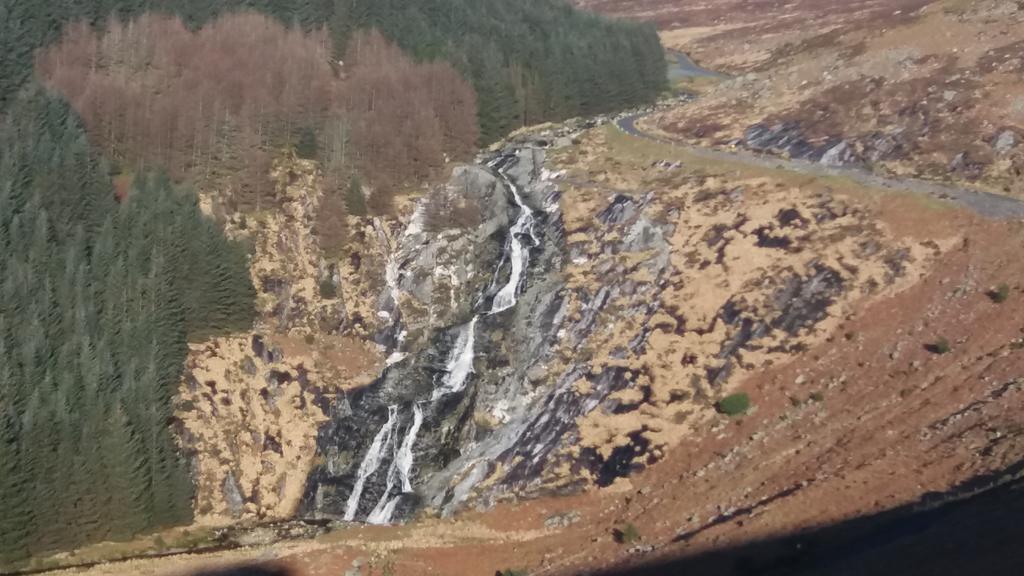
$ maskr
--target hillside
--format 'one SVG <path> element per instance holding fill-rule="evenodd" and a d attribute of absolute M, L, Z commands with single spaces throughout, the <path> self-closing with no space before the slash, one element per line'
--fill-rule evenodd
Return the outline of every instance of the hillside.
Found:
<path fill-rule="evenodd" d="M 20 218 L 2 223 L 17 264 L 5 286 L 20 286 L 19 326 L 49 319 L 48 341 L 88 343 L 108 333 L 130 377 L 135 343 L 173 351 L 160 382 L 162 419 L 123 423 L 115 401 L 94 453 L 88 440 L 42 442 L 52 455 L 80 451 L 67 478 L 84 497 L 47 500 L 57 477 L 22 430 L 40 430 L 22 407 L 39 404 L 20 373 L 16 409 L 0 412 L 0 448 L 25 463 L 1 468 L 0 495 L 23 521 L 0 520 L 1 549 L 20 568 L 89 576 L 278 574 L 284 576 L 684 574 L 1019 574 L 1024 558 L 1015 552 L 1024 448 L 1024 314 L 1024 199 L 1019 197 L 1018 45 L 1024 11 L 1015 1 L 905 1 L 603 0 L 575 3 L 622 20 L 609 20 L 548 0 L 501 2 L 341 0 L 210 14 L 188 3 L 177 16 L 125 13 L 122 22 L 69 24 L 33 56 L 38 80 L 66 97 L 73 111 L 54 125 L 14 123 L 5 149 L 40 150 L 3 173 L 16 191 L 24 173 L 35 191 L 61 190 L 48 209 L 96 223 L 112 216 L 139 245 L 114 243 L 141 277 L 128 281 L 125 329 L 109 320 L 114 265 L 89 278 L 104 300 L 91 308 L 67 296 L 97 328 L 69 339 L 61 307 L 41 315 L 28 273 L 68 286 L 71 266 L 58 267 L 66 235 L 19 252 Z M 151 197 L 193 242 L 170 244 L 206 267 L 199 272 L 155 265 L 172 235 L 145 211 Z M 95 203 L 68 202 L 76 166 L 88 166 Z M 44 359 L 31 330 L 8 332 L 18 358 Z M 50 139 L 73 151 L 52 183 L 43 170 Z M 57 415 L 82 378 L 60 378 L 45 413 Z M 47 518 L 67 507 L 86 532 L 48 530 Z M 180 310 L 188 323 L 174 331 L 136 317 Z M 157 505 L 165 476 L 183 504 L 175 518 Z M 90 479 L 90 453 L 129 472 Z M 131 524 L 96 512 L 96 502 L 121 503 Z M 148 175 L 155 165 L 191 191 L 168 195 L 168 178 Z M 105 242 L 88 241 L 88 256 L 107 266 Z M 137 452 L 135 460 L 110 457 L 125 442 Z M 65 346 L 56 353 L 69 366 L 84 363 Z M 149 287 L 165 284 L 183 292 L 154 296 Z M 39 201 L 12 194 L 33 215 Z M 185 476 L 161 475 L 172 458 Z"/>
<path fill-rule="evenodd" d="M 0 202 L 4 302 L 0 309 L 0 454 L 3 476 L 0 486 L 0 567 L 42 568 L 77 557 L 63 553 L 95 544 L 130 550 L 159 531 L 159 550 L 183 541 L 204 543 L 207 527 L 290 518 L 297 512 L 311 467 L 322 465 L 315 438 L 348 392 L 375 381 L 399 336 L 376 301 L 389 282 L 393 245 L 424 192 L 449 178 L 478 146 L 526 123 L 652 102 L 664 85 L 664 58 L 652 28 L 608 21 L 548 0 L 532 2 L 534 21 L 521 11 L 471 9 L 453 0 L 433 3 L 424 14 L 353 2 L 287 3 L 275 2 L 171 3 L 157 2 L 0 2 Z M 430 234 L 476 226 L 481 208 L 500 209 L 493 186 L 474 199 L 457 189 L 430 194 Z M 498 254 L 509 216 L 502 213 L 482 239 Z M 580 70 L 568 76 L 532 57 L 537 50 L 563 53 L 555 63 Z M 487 36 L 467 37 L 450 17 L 457 13 Z M 421 344 L 438 329 L 430 316 L 422 320 Z M 495 33 L 497 29 L 531 37 L 525 44 Z"/>
<path fill-rule="evenodd" d="M 649 127 L 704 146 L 737 147 L 832 165 L 864 167 L 881 174 L 955 182 L 1001 194 L 1020 197 L 1024 157 L 1019 146 L 1024 130 L 1024 93 L 1020 82 L 1023 11 L 1015 1 L 956 2 L 951 1 L 887 6 L 892 12 L 864 10 L 847 16 L 842 10 L 830 16 L 830 25 L 791 33 L 776 21 L 753 23 L 738 29 L 710 28 L 691 34 L 687 30 L 662 32 L 667 44 L 694 53 L 703 63 L 734 73 L 737 77 L 706 92 L 699 103 L 646 120 Z"/>
<path fill-rule="evenodd" d="M 572 299 L 607 292 L 597 314 L 567 312 L 564 339 L 541 364 L 546 372 L 583 374 L 568 387 L 551 387 L 536 368 L 529 383 L 543 403 L 558 401 L 559 412 L 534 408 L 532 441 L 507 461 L 501 452 L 475 489 L 465 493 L 476 505 L 443 519 L 426 512 L 405 526 L 359 526 L 339 522 L 317 539 L 272 543 L 273 537 L 245 551 L 98 567 L 89 574 L 161 573 L 274 558 L 286 574 L 478 574 L 513 568 L 529 574 L 652 573 L 671 562 L 710 574 L 760 574 L 781 562 L 819 573 L 815 543 L 837 550 L 836 565 L 866 557 L 889 561 L 880 539 L 914 549 L 921 509 L 973 493 L 969 481 L 982 476 L 1013 479 L 1024 449 L 1017 417 L 1021 408 L 1021 320 L 1013 305 L 1021 296 L 1018 252 L 1024 242 L 1019 224 L 987 220 L 943 202 L 836 179 L 815 179 L 790 171 L 705 161 L 667 145 L 645 142 L 604 125 L 579 135 L 579 144 L 549 151 L 545 164 L 561 188 L 560 217 L 566 229 L 566 290 Z M 938 566 L 925 562 L 931 554 L 915 552 L 932 574 L 952 574 L 963 561 L 1010 575 L 1021 560 L 1008 553 L 995 563 L 980 554 L 1006 539 L 974 543 Z M 592 401 L 598 408 L 571 418 L 538 475 L 527 476 L 515 470 L 523 455 L 544 447 L 551 414 L 574 412 Z M 738 392 L 747 393 L 753 408 L 735 417 L 716 412 L 716 401 Z M 487 399 L 480 399 L 473 417 L 482 450 L 503 435 L 485 432 Z M 532 393 L 518 400 L 499 389 L 494 405 L 509 412 L 505 425 L 517 423 L 516 400 L 530 405 Z M 416 450 L 420 470 L 441 460 L 429 455 L 428 416 Z M 474 383 L 494 377 L 485 368 L 500 348 L 483 346 Z M 661 261 L 670 266 L 666 283 L 644 281 Z M 547 291 L 535 276 L 517 307 Z M 689 219 L 677 225 L 677 207 L 691 206 Z M 628 341 L 646 332 L 645 344 L 630 352 Z M 637 306 L 647 307 L 651 320 L 637 323 Z M 657 254 L 663 241 L 675 256 L 663 261 Z M 991 295 L 1009 281 L 1006 299 Z M 416 493 L 429 497 L 431 484 L 421 484 Z M 369 425 L 365 442 L 379 430 Z"/>

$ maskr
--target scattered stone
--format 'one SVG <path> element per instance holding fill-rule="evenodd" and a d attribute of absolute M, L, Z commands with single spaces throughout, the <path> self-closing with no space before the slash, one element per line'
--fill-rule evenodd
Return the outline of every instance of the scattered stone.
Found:
<path fill-rule="evenodd" d="M 654 546 L 649 544 L 639 544 L 641 545 L 636 545 L 630 548 L 628 551 L 629 554 L 643 554 L 648 553 L 654 550 Z"/>
<path fill-rule="evenodd" d="M 949 165 L 949 171 L 954 172 L 963 169 L 967 163 L 967 152 L 961 152 L 956 155 Z"/>
<path fill-rule="evenodd" d="M 544 524 L 547 529 L 554 529 L 565 528 L 574 524 L 581 519 L 581 515 L 577 510 L 572 510 L 563 513 L 555 514 L 546 518 Z"/>
<path fill-rule="evenodd" d="M 232 515 L 237 518 L 242 515 L 244 504 L 244 499 L 241 492 L 241 488 L 238 483 L 233 472 L 229 472 L 225 478 L 222 491 L 224 499 Z"/>
<path fill-rule="evenodd" d="M 531 383 L 536 384 L 543 381 L 547 375 L 547 371 L 546 367 L 540 364 L 536 364 L 527 369 L 526 376 Z"/>
<path fill-rule="evenodd" d="M 344 576 L 362 576 L 362 571 L 361 569 L 363 562 L 362 560 L 358 558 L 352 562 L 352 567 L 344 573 Z"/>
<path fill-rule="evenodd" d="M 997 138 L 994 145 L 995 151 L 1000 154 L 1005 154 L 1014 148 L 1018 142 L 1016 133 L 1010 130 L 1004 130 Z"/>
<path fill-rule="evenodd" d="M 277 533 L 272 528 L 266 527 L 258 527 L 235 536 L 234 541 L 237 545 L 245 547 L 258 546 L 266 546 L 275 543 L 279 539 Z"/>

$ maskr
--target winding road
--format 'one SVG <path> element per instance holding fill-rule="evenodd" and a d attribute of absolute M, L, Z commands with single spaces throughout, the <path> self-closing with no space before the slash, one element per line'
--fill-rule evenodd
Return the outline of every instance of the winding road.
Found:
<path fill-rule="evenodd" d="M 992 193 L 942 183 L 910 178 L 894 178 L 886 177 L 858 167 L 835 167 L 807 160 L 785 158 L 756 153 L 746 150 L 727 150 L 694 146 L 686 143 L 647 132 L 637 126 L 637 121 L 653 112 L 644 112 L 621 117 L 615 121 L 616 128 L 628 135 L 673 146 L 691 155 L 710 160 L 731 162 L 762 168 L 781 169 L 817 177 L 840 177 L 847 178 L 865 186 L 924 195 L 961 205 L 984 217 L 1005 220 L 1024 220 L 1024 201 Z M 683 53 L 669 51 L 669 78 L 698 77 L 711 77 L 728 78 L 728 76 L 701 68 Z"/>

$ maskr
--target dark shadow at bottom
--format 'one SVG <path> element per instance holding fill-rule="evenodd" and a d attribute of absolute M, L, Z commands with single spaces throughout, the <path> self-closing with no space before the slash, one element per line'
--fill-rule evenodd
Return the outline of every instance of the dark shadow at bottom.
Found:
<path fill-rule="evenodd" d="M 245 564 L 221 568 L 205 570 L 193 573 L 191 576 L 296 576 L 293 571 L 281 565 L 267 564 Z"/>
<path fill-rule="evenodd" d="M 948 493 L 929 493 L 918 503 L 836 524 L 731 548 L 689 553 L 681 543 L 677 558 L 646 562 L 639 558 L 626 565 L 600 572 L 600 576 L 868 576 L 882 575 L 905 576 L 1024 576 L 1024 478 L 1021 474 L 1023 462 L 1001 474 L 973 480 Z"/>

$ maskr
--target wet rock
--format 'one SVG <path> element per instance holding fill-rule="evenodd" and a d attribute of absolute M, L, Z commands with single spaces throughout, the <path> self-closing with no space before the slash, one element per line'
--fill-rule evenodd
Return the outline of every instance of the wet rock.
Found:
<path fill-rule="evenodd" d="M 472 198 L 481 210 L 479 220 L 469 227 L 431 226 L 425 210 L 417 210 L 394 254 L 384 301 L 401 360 L 391 364 L 373 384 L 346 396 L 350 410 L 332 411 L 330 420 L 319 432 L 317 444 L 324 461 L 310 473 L 301 507 L 306 514 L 326 518 L 348 516 L 350 496 L 362 478 L 353 517 L 362 520 L 393 497 L 394 456 L 410 437 L 415 465 L 410 471 L 414 491 L 404 490 L 395 500 L 393 520 L 409 517 L 422 502 L 460 502 L 491 472 L 490 460 L 463 462 L 448 475 L 446 466 L 461 456 L 471 441 L 481 447 L 501 424 L 518 420 L 529 389 L 526 370 L 539 362 L 554 332 L 552 325 L 562 309 L 557 276 L 553 284 L 547 273 L 563 246 L 547 251 L 548 233 L 556 243 L 562 237 L 557 218 L 558 206 L 552 183 L 542 178 L 544 153 L 540 149 L 500 151 L 487 168 L 479 166 L 456 169 L 450 187 L 457 193 Z M 506 282 L 510 271 L 508 234 L 512 221 L 519 216 L 519 207 L 512 202 L 514 193 L 535 210 L 534 230 L 537 246 L 524 242 L 531 259 L 517 306 L 499 316 L 478 315 L 489 308 L 492 295 Z M 473 332 L 478 342 L 471 372 L 464 388 L 437 398 L 432 394 L 447 376 L 451 355 L 474 317 L 480 319 Z M 358 473 L 379 433 L 383 460 L 367 474 Z M 416 435 L 412 434 L 414 405 L 422 409 L 423 419 Z M 542 367 L 529 374 L 540 381 L 547 378 Z"/>

